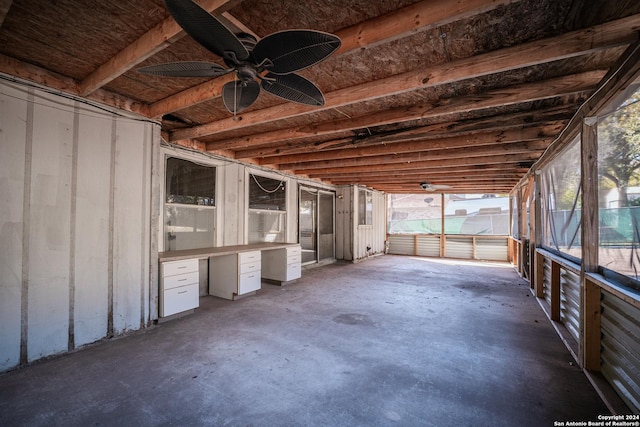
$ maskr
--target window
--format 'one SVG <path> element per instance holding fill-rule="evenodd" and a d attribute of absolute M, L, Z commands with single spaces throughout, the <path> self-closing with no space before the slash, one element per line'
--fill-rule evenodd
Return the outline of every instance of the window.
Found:
<path fill-rule="evenodd" d="M 541 177 L 542 237 L 541 245 L 548 249 L 552 249 L 577 258 L 581 258 L 581 222 L 582 208 L 580 136 L 579 134 L 567 148 L 562 152 L 541 171 Z"/>
<path fill-rule="evenodd" d="M 455 234 L 464 235 L 502 235 L 507 236 L 509 232 L 509 197 L 493 194 L 444 194 L 445 234 L 451 235 Z"/>
<path fill-rule="evenodd" d="M 511 236 L 515 239 L 520 239 L 519 210 L 520 199 L 518 195 L 516 195 L 511 198 Z"/>
<path fill-rule="evenodd" d="M 216 168 L 212 166 L 199 164 L 183 159 L 172 157 L 166 159 L 165 178 L 164 241 L 164 251 L 212 247 L 215 243 L 215 202 Z"/>
<path fill-rule="evenodd" d="M 409 234 L 440 234 L 442 227 L 442 197 L 439 193 L 431 195 L 422 193 L 423 194 L 390 194 L 388 198 L 388 234 L 398 233 Z"/>
<path fill-rule="evenodd" d="M 373 199 L 372 192 L 368 190 L 362 189 L 358 189 L 358 225 L 372 225 Z"/>
<path fill-rule="evenodd" d="M 249 174 L 249 182 L 248 186 L 249 200 L 248 229 L 248 243 L 269 242 L 286 242 L 286 182 L 283 180 L 274 179 L 253 174 Z"/>
<path fill-rule="evenodd" d="M 605 116 L 599 118 L 597 131 L 598 135 L 599 224 L 599 265 L 605 268 L 638 281 L 640 272 L 640 91 L 632 88 L 617 109 Z"/>

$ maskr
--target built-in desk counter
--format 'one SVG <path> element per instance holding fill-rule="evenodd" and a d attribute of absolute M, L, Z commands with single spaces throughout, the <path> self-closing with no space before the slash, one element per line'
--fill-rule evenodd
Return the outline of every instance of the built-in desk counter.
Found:
<path fill-rule="evenodd" d="M 159 253 L 160 275 L 160 317 L 166 316 L 175 311 L 166 308 L 176 306 L 172 300 L 173 291 L 165 285 L 171 282 L 164 277 L 165 271 L 169 271 L 165 266 L 184 262 L 188 263 L 195 262 L 199 259 L 209 259 L 209 294 L 215 296 L 232 300 L 240 296 L 251 294 L 261 288 L 261 280 L 266 279 L 282 283 L 297 279 L 301 276 L 301 252 L 300 245 L 296 243 L 258 243 L 250 244 L 164 252 Z M 197 300 L 194 306 L 185 307 L 183 303 L 178 306 L 182 309 L 189 310 L 198 307 Z"/>

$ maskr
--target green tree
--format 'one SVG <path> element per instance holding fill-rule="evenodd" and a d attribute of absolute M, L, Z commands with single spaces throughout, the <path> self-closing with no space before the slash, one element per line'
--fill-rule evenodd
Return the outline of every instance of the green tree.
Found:
<path fill-rule="evenodd" d="M 640 90 L 634 93 L 621 107 L 601 122 L 598 128 L 599 166 L 599 174 L 610 181 L 618 189 L 618 207 L 629 207 L 627 188 L 630 183 L 636 183 L 639 178 L 638 173 L 640 169 Z"/>

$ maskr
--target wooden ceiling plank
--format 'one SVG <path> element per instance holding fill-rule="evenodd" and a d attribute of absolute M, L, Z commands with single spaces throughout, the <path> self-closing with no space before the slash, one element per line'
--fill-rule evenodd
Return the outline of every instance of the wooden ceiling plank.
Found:
<path fill-rule="evenodd" d="M 363 166 L 376 167 L 376 165 L 381 165 L 422 161 L 424 160 L 437 161 L 461 157 L 480 157 L 490 155 L 515 154 L 518 153 L 541 152 L 548 147 L 553 138 L 541 139 L 542 140 L 520 142 L 504 143 L 474 148 L 463 148 L 445 149 L 421 152 L 398 154 L 389 154 L 359 158 L 282 164 L 278 166 L 282 169 L 289 169 L 299 171 L 313 169 L 322 169 L 334 167 L 340 167 Z"/>
<path fill-rule="evenodd" d="M 382 155 L 389 153 L 397 154 L 468 147 L 473 148 L 485 145 L 494 145 L 498 143 L 508 143 L 518 141 L 538 140 L 542 138 L 553 138 L 562 130 L 562 123 L 545 126 L 503 130 L 465 135 L 418 141 L 402 142 L 371 146 L 311 152 L 299 154 L 277 156 L 261 159 L 258 163 L 272 165 L 281 164 L 353 158 L 358 158 Z"/>
<path fill-rule="evenodd" d="M 622 19 L 553 37 L 527 43 L 427 68 L 422 68 L 386 78 L 334 91 L 325 95 L 325 105 L 321 107 L 313 107 L 291 103 L 286 103 L 185 129 L 177 130 L 172 134 L 172 140 L 187 138 L 197 138 L 243 127 L 267 123 L 287 118 L 295 117 L 351 104 L 458 81 L 512 70 L 582 55 L 609 48 L 631 43 L 638 39 L 637 31 L 640 27 L 640 13 Z"/>
<path fill-rule="evenodd" d="M 206 149 L 234 149 L 241 145 L 246 148 L 252 144 L 265 144 L 270 142 L 283 141 L 304 137 L 324 135 L 385 124 L 396 123 L 419 119 L 427 119 L 460 112 L 468 112 L 550 98 L 593 90 L 606 71 L 592 71 L 538 82 L 519 85 L 489 91 L 480 95 L 456 98 L 447 103 L 414 105 L 410 107 L 401 107 L 363 116 L 323 123 L 311 126 L 283 129 L 222 142 L 208 143 Z"/>
<path fill-rule="evenodd" d="M 492 10 L 502 5 L 513 3 L 520 0 L 474 0 L 460 1 L 453 3 L 449 0 L 423 0 L 417 3 L 344 29 L 335 33 L 342 41 L 341 48 L 333 55 L 341 55 L 406 36 L 406 35 L 436 27 Z M 220 96 L 223 85 L 229 81 L 228 77 L 214 79 L 154 103 L 150 107 L 150 114 L 155 117 L 179 110 Z M 230 19 L 233 24 L 237 23 Z"/>
<path fill-rule="evenodd" d="M 80 96 L 86 96 L 118 77 L 130 69 L 171 44 L 185 35 L 181 28 L 172 17 L 168 17 L 139 38 L 112 57 L 86 77 L 78 84 Z M 205 9 L 212 12 L 219 12 L 230 7 L 230 0 L 201 0 L 197 2 Z"/>

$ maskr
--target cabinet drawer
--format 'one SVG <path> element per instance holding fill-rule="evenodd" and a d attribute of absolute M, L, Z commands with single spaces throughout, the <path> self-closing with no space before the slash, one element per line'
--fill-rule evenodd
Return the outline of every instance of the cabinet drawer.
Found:
<path fill-rule="evenodd" d="M 194 284 L 199 284 L 199 272 L 197 271 L 195 272 L 185 273 L 172 276 L 165 277 L 162 279 L 163 281 L 164 290 L 171 289 L 176 287 Z"/>
<path fill-rule="evenodd" d="M 301 265 L 300 262 L 292 264 L 288 264 L 286 270 L 286 281 L 293 280 L 297 279 L 301 277 Z"/>
<path fill-rule="evenodd" d="M 287 257 L 293 256 L 296 255 L 301 256 L 301 248 L 300 246 L 296 246 L 294 247 L 287 247 L 286 250 Z"/>
<path fill-rule="evenodd" d="M 240 264 L 239 269 L 239 274 L 243 274 L 247 273 L 256 272 L 260 275 L 261 263 L 259 260 L 257 261 Z"/>
<path fill-rule="evenodd" d="M 301 254 L 297 254 L 295 255 L 288 255 L 286 260 L 287 264 L 292 264 L 296 263 L 300 264 L 301 262 Z"/>
<path fill-rule="evenodd" d="M 165 317 L 191 309 L 199 307 L 199 288 L 198 283 L 194 284 L 188 285 L 166 290 L 161 294 L 162 298 L 160 309 L 160 316 Z"/>
<path fill-rule="evenodd" d="M 258 262 L 258 264 L 261 260 L 261 252 L 259 251 L 254 251 L 250 252 L 242 252 L 238 254 L 238 260 L 240 264 L 247 263 L 253 263 Z"/>
<path fill-rule="evenodd" d="M 162 268 L 161 275 L 165 277 L 185 273 L 198 272 L 199 260 L 197 259 L 190 259 L 186 260 L 165 262 L 161 264 Z"/>
<path fill-rule="evenodd" d="M 259 271 L 257 272 L 252 272 L 239 275 L 238 291 L 238 295 L 242 295 L 249 292 L 255 291 L 261 288 L 261 276 Z"/>

